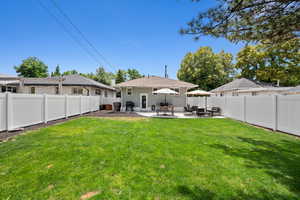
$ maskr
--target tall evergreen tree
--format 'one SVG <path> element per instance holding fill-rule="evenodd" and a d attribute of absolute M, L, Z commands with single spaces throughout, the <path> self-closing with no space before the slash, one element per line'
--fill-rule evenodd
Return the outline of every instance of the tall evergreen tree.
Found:
<path fill-rule="evenodd" d="M 219 0 L 217 5 L 208 9 L 207 11 L 199 13 L 193 20 L 188 23 L 188 27 L 181 30 L 181 33 L 193 35 L 196 39 L 204 35 L 209 35 L 215 37 L 224 37 L 231 41 L 236 42 L 242 41 L 251 42 L 257 42 L 268 41 L 273 44 L 287 41 L 300 36 L 300 0 Z M 192 0 L 192 1 L 201 3 L 203 0 Z"/>

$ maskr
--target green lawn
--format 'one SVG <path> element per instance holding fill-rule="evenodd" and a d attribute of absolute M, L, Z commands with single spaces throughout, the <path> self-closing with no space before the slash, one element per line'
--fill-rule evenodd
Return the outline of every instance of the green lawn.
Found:
<path fill-rule="evenodd" d="M 19 136 L 14 140 L 0 144 L 0 199 L 9 200 L 20 199 L 36 199 L 41 200 L 52 199 L 82 199 L 90 195 L 94 199 L 151 199 L 155 200 L 170 199 L 202 199 L 206 200 L 215 199 L 251 199 L 255 200 L 278 199 L 300 199 L 300 140 L 292 136 L 270 132 L 227 119 L 170 119 L 118 120 L 95 118 L 80 118 L 58 125 L 48 127 Z"/>

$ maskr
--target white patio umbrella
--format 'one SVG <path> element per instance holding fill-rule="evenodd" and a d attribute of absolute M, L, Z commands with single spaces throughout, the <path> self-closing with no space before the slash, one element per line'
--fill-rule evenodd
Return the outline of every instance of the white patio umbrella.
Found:
<path fill-rule="evenodd" d="M 195 90 L 193 91 L 188 92 L 185 94 L 192 95 L 197 95 L 208 96 L 213 94 L 213 93 L 202 90 Z"/>
<path fill-rule="evenodd" d="M 209 96 L 213 94 L 213 93 L 202 90 L 195 90 L 193 91 L 188 92 L 185 94 L 190 95 L 198 95 L 205 96 L 205 110 L 207 110 L 207 96 Z"/>
<path fill-rule="evenodd" d="M 166 96 L 172 94 L 177 94 L 179 93 L 171 89 L 167 88 L 164 88 L 157 90 L 151 93 L 156 94 L 164 94 L 165 96 L 165 105 L 166 103 Z"/>

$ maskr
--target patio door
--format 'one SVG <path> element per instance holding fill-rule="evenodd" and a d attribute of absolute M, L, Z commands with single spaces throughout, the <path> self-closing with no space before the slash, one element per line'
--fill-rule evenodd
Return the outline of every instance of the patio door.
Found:
<path fill-rule="evenodd" d="M 140 107 L 142 110 L 146 110 L 148 106 L 148 94 L 145 93 L 141 93 L 140 96 Z"/>

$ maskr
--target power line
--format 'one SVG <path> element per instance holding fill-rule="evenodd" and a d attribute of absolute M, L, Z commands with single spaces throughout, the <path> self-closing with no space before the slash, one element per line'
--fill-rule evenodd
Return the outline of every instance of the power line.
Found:
<path fill-rule="evenodd" d="M 43 4 L 41 0 L 36 0 L 43 9 L 53 18 L 56 22 L 75 42 L 76 43 L 94 60 L 98 65 L 102 65 L 102 63 L 89 49 L 85 47 L 79 39 L 70 31 L 69 30 L 59 19 L 59 18 L 50 11 L 50 9 Z"/>
<path fill-rule="evenodd" d="M 75 24 L 71 19 L 63 10 L 58 4 L 55 0 L 50 0 L 54 6 L 60 13 L 71 25 L 77 32 L 82 38 L 90 47 L 90 48 L 94 50 L 94 51 L 98 56 L 102 58 L 103 61 L 113 69 L 114 69 L 114 66 L 105 58 L 103 54 L 101 54 L 99 50 L 90 42 L 80 29 Z"/>

